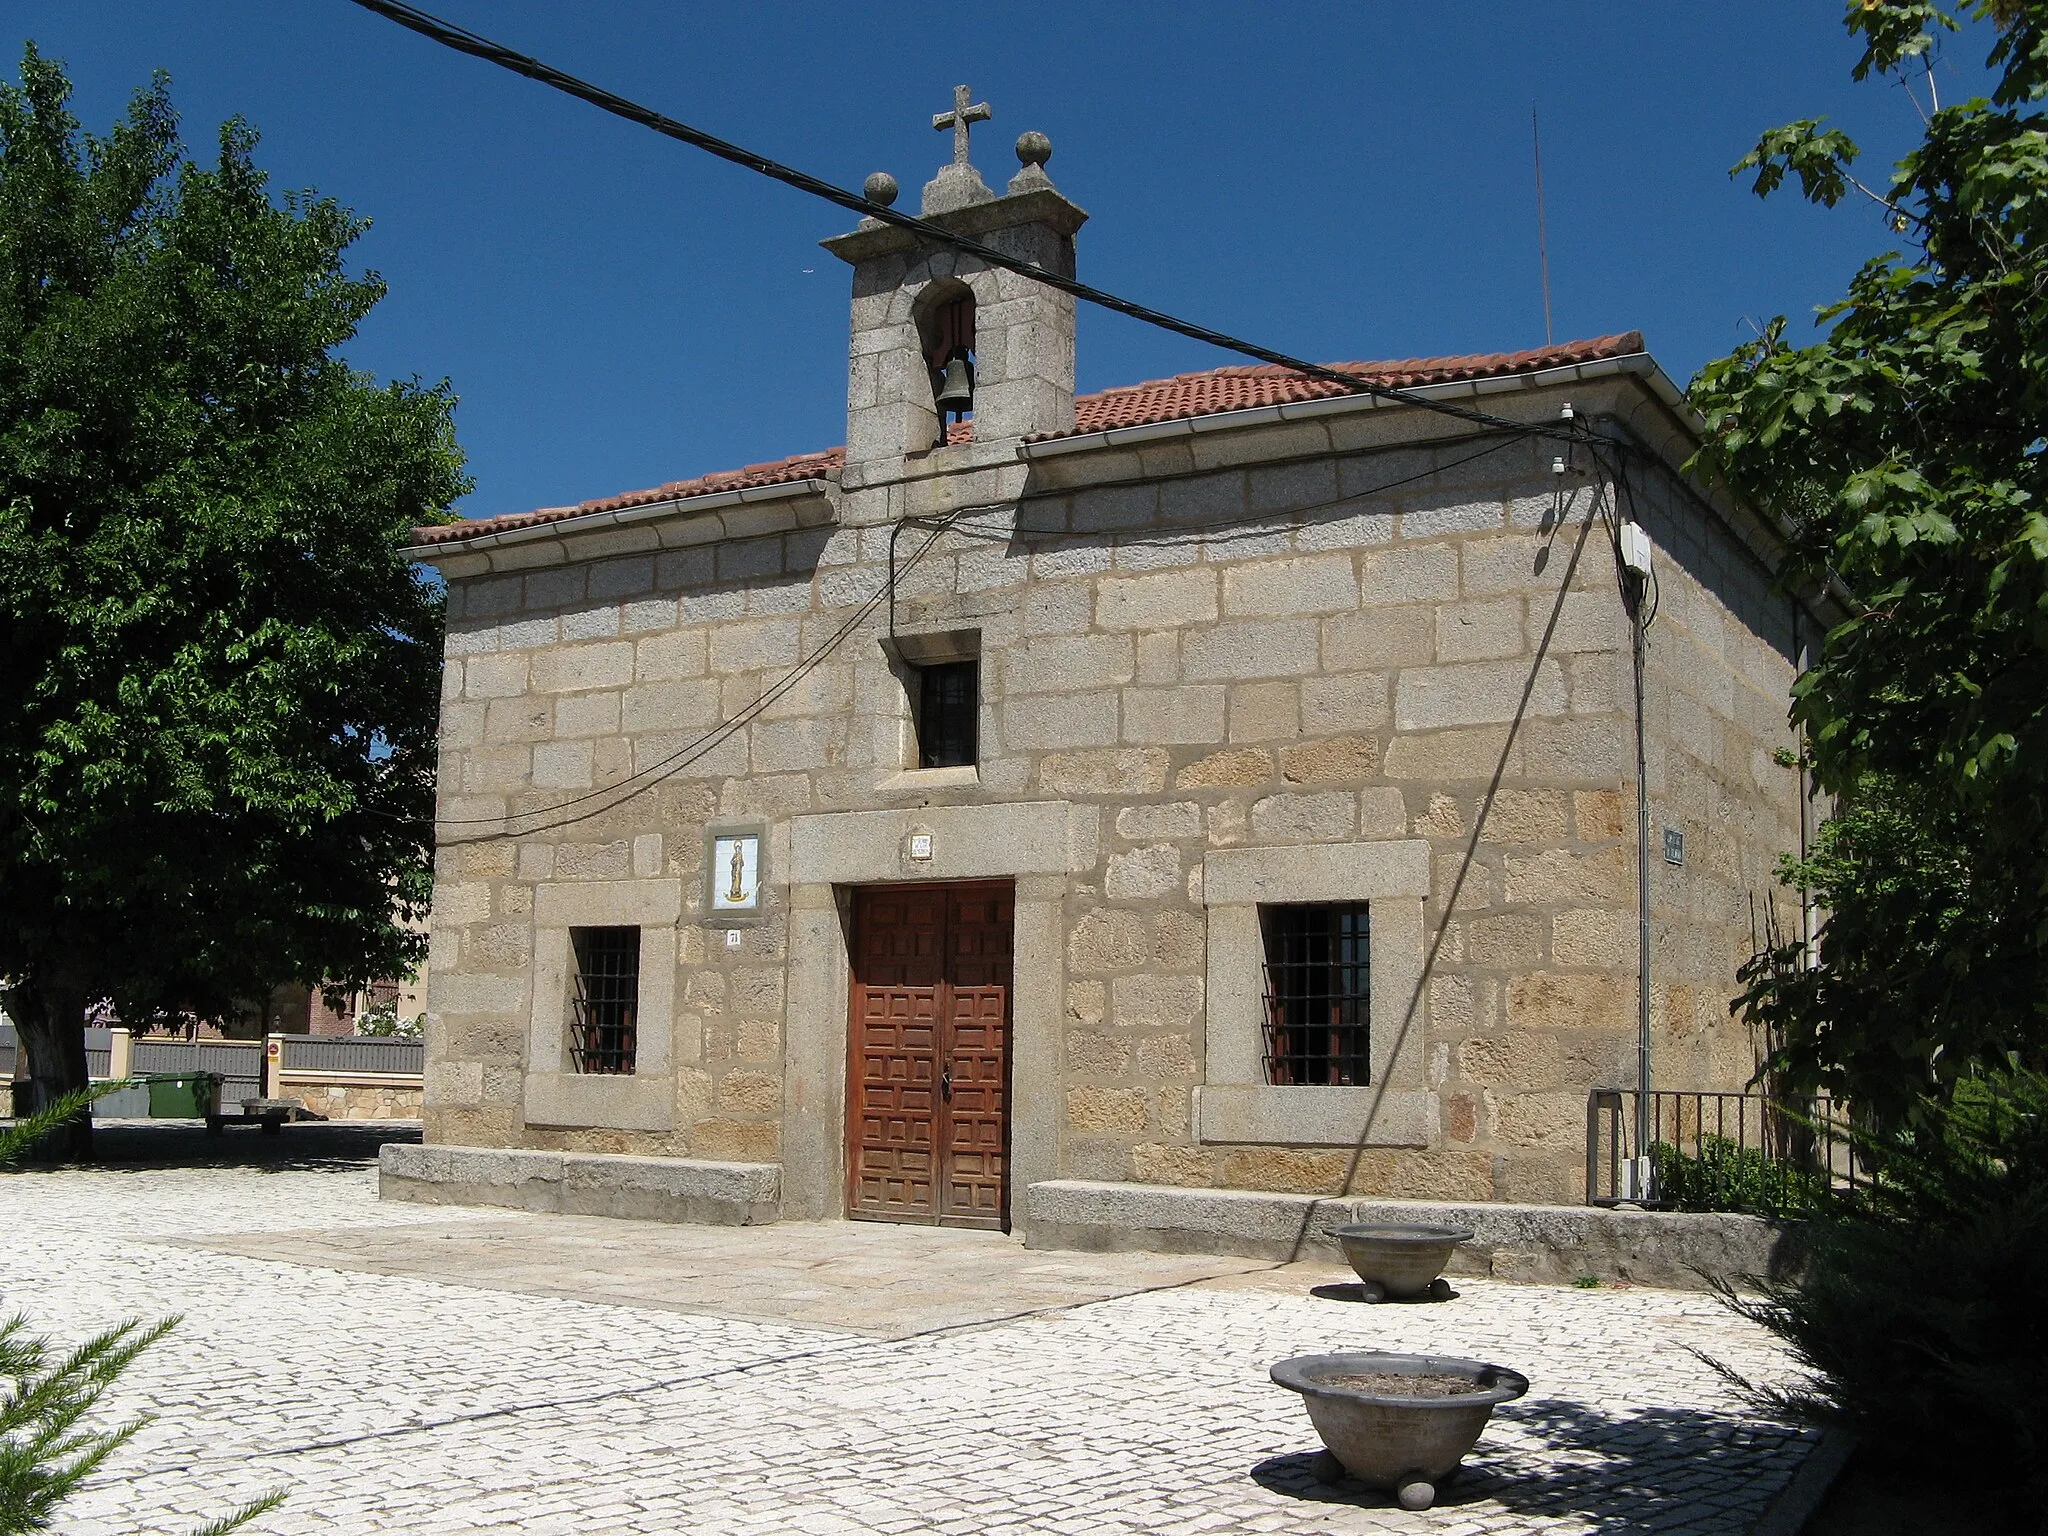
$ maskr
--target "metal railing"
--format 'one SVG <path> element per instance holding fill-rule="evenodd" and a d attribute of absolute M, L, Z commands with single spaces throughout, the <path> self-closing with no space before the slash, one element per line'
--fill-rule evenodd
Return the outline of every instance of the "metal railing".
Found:
<path fill-rule="evenodd" d="M 128 1048 L 128 1075 L 207 1071 L 222 1077 L 222 1104 L 231 1107 L 265 1092 L 265 1041 L 188 1038 L 135 1036 Z M 419 1039 L 383 1037 L 334 1037 L 299 1034 L 281 1036 L 281 1070 L 285 1073 L 325 1073 L 346 1076 L 419 1079 L 423 1077 L 425 1042 Z M 84 1031 L 89 1078 L 102 1081 L 113 1075 L 114 1029 L 94 1026 Z M 12 1024 L 0 1024 L 0 1083 L 11 1079 L 24 1068 L 17 1032 Z"/>
<path fill-rule="evenodd" d="M 1683 1159 L 1720 1161 L 1724 1166 L 1759 1161 L 1811 1179 L 1815 1188 L 1852 1189 L 1869 1178 L 1844 1127 L 1848 1118 L 1844 1107 L 1824 1096 L 1801 1101 L 1756 1093 L 1654 1089 L 1650 1096 L 1649 1148 L 1636 1146 L 1637 1089 L 1594 1089 L 1588 1096 L 1586 1146 L 1586 1204 L 1609 1207 L 1625 1200 L 1625 1163 L 1661 1147 Z"/>
<path fill-rule="evenodd" d="M 282 1069 L 286 1072 L 328 1072 L 385 1075 L 421 1076 L 424 1064 L 424 1040 L 400 1038 L 287 1035 L 282 1038 Z"/>

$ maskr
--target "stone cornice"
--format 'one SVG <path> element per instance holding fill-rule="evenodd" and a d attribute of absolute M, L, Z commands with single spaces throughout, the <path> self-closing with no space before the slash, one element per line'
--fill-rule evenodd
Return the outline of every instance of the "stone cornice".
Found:
<path fill-rule="evenodd" d="M 926 221 L 957 235 L 977 239 L 1002 230 L 1028 224 L 1043 224 L 1063 236 L 1072 236 L 1090 216 L 1051 188 L 1041 188 L 993 199 L 927 217 Z M 915 231 L 878 222 L 820 242 L 822 247 L 846 262 L 857 265 L 883 256 L 910 252 L 930 243 Z"/>

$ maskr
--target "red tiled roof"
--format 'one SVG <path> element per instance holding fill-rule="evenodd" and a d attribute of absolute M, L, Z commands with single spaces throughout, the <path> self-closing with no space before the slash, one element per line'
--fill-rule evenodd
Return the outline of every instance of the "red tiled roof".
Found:
<path fill-rule="evenodd" d="M 1076 397 L 1076 427 L 1070 432 L 1044 435 L 1043 440 L 1337 396 L 1347 393 L 1341 386 L 1271 365 L 1226 367 Z M 444 543 L 604 512 L 830 476 L 844 465 L 844 448 L 834 448 L 576 504 L 416 529 L 418 544 Z M 1632 331 L 1527 351 L 1329 365 L 1387 388 L 1406 388 L 1513 375 L 1643 352 L 1642 334 Z M 971 428 L 956 423 L 954 440 L 966 440 Z"/>
<path fill-rule="evenodd" d="M 1271 365 L 1228 367 L 1113 389 L 1076 399 L 1076 427 L 1070 432 L 1044 435 L 1058 438 L 1234 411 L 1346 395 L 1342 386 Z M 1642 334 L 1632 331 L 1528 351 L 1374 362 L 1334 363 L 1326 366 L 1383 387 L 1403 389 L 1524 373 L 1642 352 Z"/>
<path fill-rule="evenodd" d="M 836 473 L 844 464 L 844 448 L 835 448 L 751 466 L 735 471 L 719 472 L 573 505 L 416 528 L 413 533 L 417 544 L 449 542 L 563 520 L 579 516 L 822 477 Z"/>

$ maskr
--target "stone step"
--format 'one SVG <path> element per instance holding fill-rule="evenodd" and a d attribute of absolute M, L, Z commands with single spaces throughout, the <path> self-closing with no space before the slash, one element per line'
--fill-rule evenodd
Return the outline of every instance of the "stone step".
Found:
<path fill-rule="evenodd" d="M 382 1198 L 431 1203 L 503 1206 L 527 1210 L 733 1226 L 766 1224 L 779 1219 L 780 1165 L 586 1153 L 567 1153 L 394 1143 L 381 1147 L 378 1190 Z"/>
<path fill-rule="evenodd" d="M 1716 1279 L 1738 1284 L 1743 1276 L 1776 1274 L 1797 1261 L 1797 1233 L 1746 1215 L 1612 1210 L 1602 1208 L 1391 1200 L 1073 1180 L 1033 1183 L 1026 1192 L 1022 1226 L 1028 1248 L 1094 1251 L 1151 1251 L 1227 1254 L 1276 1260 L 1342 1260 L 1330 1229 L 1353 1223 L 1415 1224 L 1472 1230 L 1475 1240 L 1458 1248 L 1448 1272 L 1526 1282 L 1567 1283 L 1588 1278 L 1682 1289 L 1705 1289 Z"/>

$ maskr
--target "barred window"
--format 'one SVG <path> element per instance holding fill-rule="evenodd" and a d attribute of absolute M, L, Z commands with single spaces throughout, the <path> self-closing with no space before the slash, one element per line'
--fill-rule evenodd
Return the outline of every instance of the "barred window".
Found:
<path fill-rule="evenodd" d="M 571 1061 L 574 1072 L 590 1074 L 633 1074 L 635 1065 L 640 949 L 640 930 L 636 927 L 590 927 L 571 930 L 575 969 L 571 1028 Z"/>
<path fill-rule="evenodd" d="M 975 765 L 978 753 L 979 660 L 968 659 L 918 667 L 919 693 L 916 721 L 920 768 L 939 768 Z"/>
<path fill-rule="evenodd" d="M 1370 1080 L 1369 1033 L 1369 910 L 1367 904 L 1268 905 L 1260 909 L 1265 955 L 1265 1081 L 1275 1085 L 1366 1085 Z"/>

